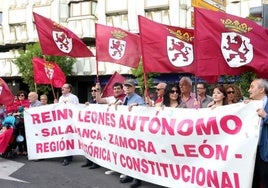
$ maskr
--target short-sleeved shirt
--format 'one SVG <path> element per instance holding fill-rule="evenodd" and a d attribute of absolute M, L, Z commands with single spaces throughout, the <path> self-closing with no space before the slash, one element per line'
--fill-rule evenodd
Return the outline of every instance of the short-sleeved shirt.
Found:
<path fill-rule="evenodd" d="M 201 108 L 207 108 L 208 105 L 213 99 L 211 96 L 207 95 L 206 96 L 201 102 Z"/>
<path fill-rule="evenodd" d="M 195 94 L 194 93 L 190 93 L 190 96 L 187 101 L 183 101 L 182 104 L 183 102 L 186 106 L 186 108 L 196 108 L 195 104 L 194 106 L 195 98 Z"/>
<path fill-rule="evenodd" d="M 79 104 L 79 100 L 77 96 L 71 93 L 68 93 L 68 94 L 60 96 L 59 101 L 59 103 L 64 102 L 68 102 L 74 104 Z"/>
<path fill-rule="evenodd" d="M 127 101 L 127 105 L 132 105 L 130 104 L 136 103 L 142 106 L 145 106 L 146 105 L 144 99 L 139 95 L 135 93 L 134 93 L 130 95 L 129 95 L 124 98 L 124 102 L 126 99 L 127 98 L 128 98 Z"/>
<path fill-rule="evenodd" d="M 123 103 L 123 101 L 126 95 L 125 94 L 121 94 L 121 95 L 117 97 L 113 96 L 106 97 L 105 100 L 106 100 L 106 104 L 114 104 Z"/>
<path fill-rule="evenodd" d="M 33 107 L 41 106 L 43 104 L 38 100 L 35 101 L 31 103 L 30 104 L 30 108 Z"/>

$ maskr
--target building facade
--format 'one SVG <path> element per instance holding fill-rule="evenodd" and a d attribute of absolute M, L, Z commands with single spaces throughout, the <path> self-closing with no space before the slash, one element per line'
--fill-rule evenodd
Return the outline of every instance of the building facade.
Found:
<path fill-rule="evenodd" d="M 33 18 L 33 12 L 37 13 L 53 20 L 71 30 L 85 42 L 92 52 L 95 52 L 95 23 L 116 27 L 135 33 L 139 33 L 137 16 L 141 15 L 163 24 L 189 28 L 193 27 L 193 5 L 198 6 L 202 6 L 212 9 L 220 9 L 224 11 L 230 7 L 230 11 L 233 5 L 223 0 L 132 0 L 1 0 L 0 9 L 0 76 L 6 80 L 14 93 L 19 89 L 27 88 L 22 82 L 17 67 L 13 62 L 19 55 L 18 50 L 25 49 L 26 44 L 38 42 L 38 37 Z M 90 87 L 94 84 L 96 75 L 96 59 L 93 57 L 89 58 L 77 58 L 72 71 L 72 76 L 68 78 L 68 82 L 72 83 L 75 90 L 82 102 L 87 100 Z M 104 82 L 107 81 L 107 75 L 111 75 L 115 71 L 128 76 L 131 72 L 130 68 L 111 63 L 99 62 L 98 70 L 100 75 L 100 81 L 102 81 L 102 74 Z M 249 1 L 240 1 L 240 9 L 242 4 Z"/>

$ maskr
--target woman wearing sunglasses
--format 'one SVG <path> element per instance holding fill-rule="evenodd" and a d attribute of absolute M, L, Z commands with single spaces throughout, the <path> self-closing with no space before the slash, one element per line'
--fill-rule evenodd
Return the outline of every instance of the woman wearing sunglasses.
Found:
<path fill-rule="evenodd" d="M 225 86 L 225 90 L 227 95 L 227 99 L 226 100 L 227 104 L 231 104 L 239 102 L 242 100 L 242 96 L 240 88 L 233 84 L 229 84 Z"/>
<path fill-rule="evenodd" d="M 26 92 L 22 90 L 19 90 L 12 105 L 8 106 L 7 107 L 7 114 L 17 115 L 21 115 L 22 117 L 24 109 L 25 108 L 29 108 L 30 104 L 30 103 L 27 97 L 28 96 Z"/>
<path fill-rule="evenodd" d="M 179 87 L 178 84 L 168 84 L 165 89 L 165 93 L 164 93 L 162 106 L 178 108 L 180 107 L 184 107 L 183 103 L 181 101 L 181 92 Z"/>
<path fill-rule="evenodd" d="M 25 108 L 29 108 L 30 104 L 30 103 L 27 97 L 28 96 L 26 92 L 22 90 L 18 90 L 17 94 L 12 105 L 11 106 L 7 106 L 7 114 L 12 115 L 16 118 L 16 122 L 15 125 L 17 129 L 17 138 L 21 138 L 19 139 L 17 139 L 18 145 L 18 150 L 17 154 L 26 156 L 27 154 L 27 150 L 25 133 L 23 116 L 24 110 Z"/>

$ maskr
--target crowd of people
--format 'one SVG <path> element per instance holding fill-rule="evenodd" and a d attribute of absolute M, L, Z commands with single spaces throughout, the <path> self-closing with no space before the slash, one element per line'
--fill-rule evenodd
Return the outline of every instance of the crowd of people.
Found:
<path fill-rule="evenodd" d="M 155 93 L 144 97 L 136 93 L 136 81 L 130 78 L 123 83 L 116 82 L 113 86 L 113 96 L 102 97 L 101 86 L 99 82 L 91 87 L 91 97 L 89 101 L 85 103 L 86 105 L 95 104 L 122 105 L 126 105 L 130 111 L 135 106 L 184 108 L 209 108 L 213 109 L 223 105 L 229 105 L 235 103 L 244 101 L 241 89 L 236 84 L 231 84 L 215 85 L 212 89 L 211 95 L 208 94 L 208 85 L 205 83 L 196 83 L 194 88 L 192 81 L 189 77 L 182 77 L 178 83 L 168 83 L 160 82 L 155 87 Z M 260 141 L 258 146 L 254 176 L 253 187 L 259 187 L 260 182 L 262 183 L 262 187 L 268 187 L 268 148 L 266 143 L 268 139 L 268 115 L 268 103 L 267 99 L 268 87 L 268 82 L 263 79 L 257 79 L 252 82 L 248 91 L 251 99 L 263 100 L 263 109 L 258 109 L 258 114 L 262 119 L 262 125 Z M 5 120 L 7 116 L 14 116 L 22 122 L 24 109 L 48 104 L 48 99 L 46 95 L 40 95 L 40 101 L 37 92 L 31 92 L 27 95 L 26 91 L 18 91 L 14 100 L 14 103 L 10 106 L 0 105 L 0 122 L 3 128 L 1 129 L 0 136 L 7 128 L 5 125 Z M 79 100 L 77 96 L 72 93 L 72 85 L 66 82 L 61 89 L 62 94 L 58 101 L 56 98 L 53 103 L 64 102 L 69 102 L 75 104 L 79 104 Z M 130 187 L 134 188 L 142 185 L 142 181 L 138 179 L 131 177 L 126 174 L 121 174 L 119 177 L 119 183 L 131 183 Z M 17 143 L 17 155 L 27 155 L 26 138 Z M 91 169 L 101 168 L 98 164 L 86 159 L 84 164 L 80 167 L 87 167 Z M 73 156 L 65 156 L 62 161 L 63 166 L 69 165 L 72 161 Z M 23 127 L 19 133 L 25 138 L 25 132 Z M 104 173 L 109 174 L 117 173 L 111 170 L 109 170 Z"/>
<path fill-rule="evenodd" d="M 14 130 L 14 134 L 16 137 L 16 142 L 12 143 L 12 150 L 13 148 L 15 152 L 16 151 L 15 155 L 19 156 L 21 155 L 26 156 L 28 155 L 27 150 L 27 145 L 25 133 L 24 120 L 23 118 L 25 109 L 40 106 L 46 104 L 47 104 L 47 102 L 42 104 L 39 100 L 39 98 L 37 92 L 30 92 L 28 95 L 27 92 L 23 90 L 19 90 L 15 96 L 13 104 L 8 106 L 1 105 L 0 117 L 1 119 L 1 125 L 2 129 L 16 128 Z M 46 94 L 42 96 L 47 98 Z"/>

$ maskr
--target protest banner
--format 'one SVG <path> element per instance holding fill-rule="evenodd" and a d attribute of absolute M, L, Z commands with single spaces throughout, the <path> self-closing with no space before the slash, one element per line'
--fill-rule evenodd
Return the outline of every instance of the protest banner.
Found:
<path fill-rule="evenodd" d="M 259 129 L 259 118 L 255 110 L 262 106 L 261 101 L 253 101 L 247 104 L 240 103 L 218 107 L 214 109 L 207 108 L 201 109 L 191 109 L 146 107 L 138 106 L 129 111 L 127 106 L 113 106 L 94 104 L 88 106 L 65 103 L 47 105 L 26 110 L 24 115 L 29 159 L 49 158 L 70 155 L 83 155 L 99 165 L 136 178 L 156 184 L 168 187 L 231 187 L 236 188 L 251 187 Z"/>

